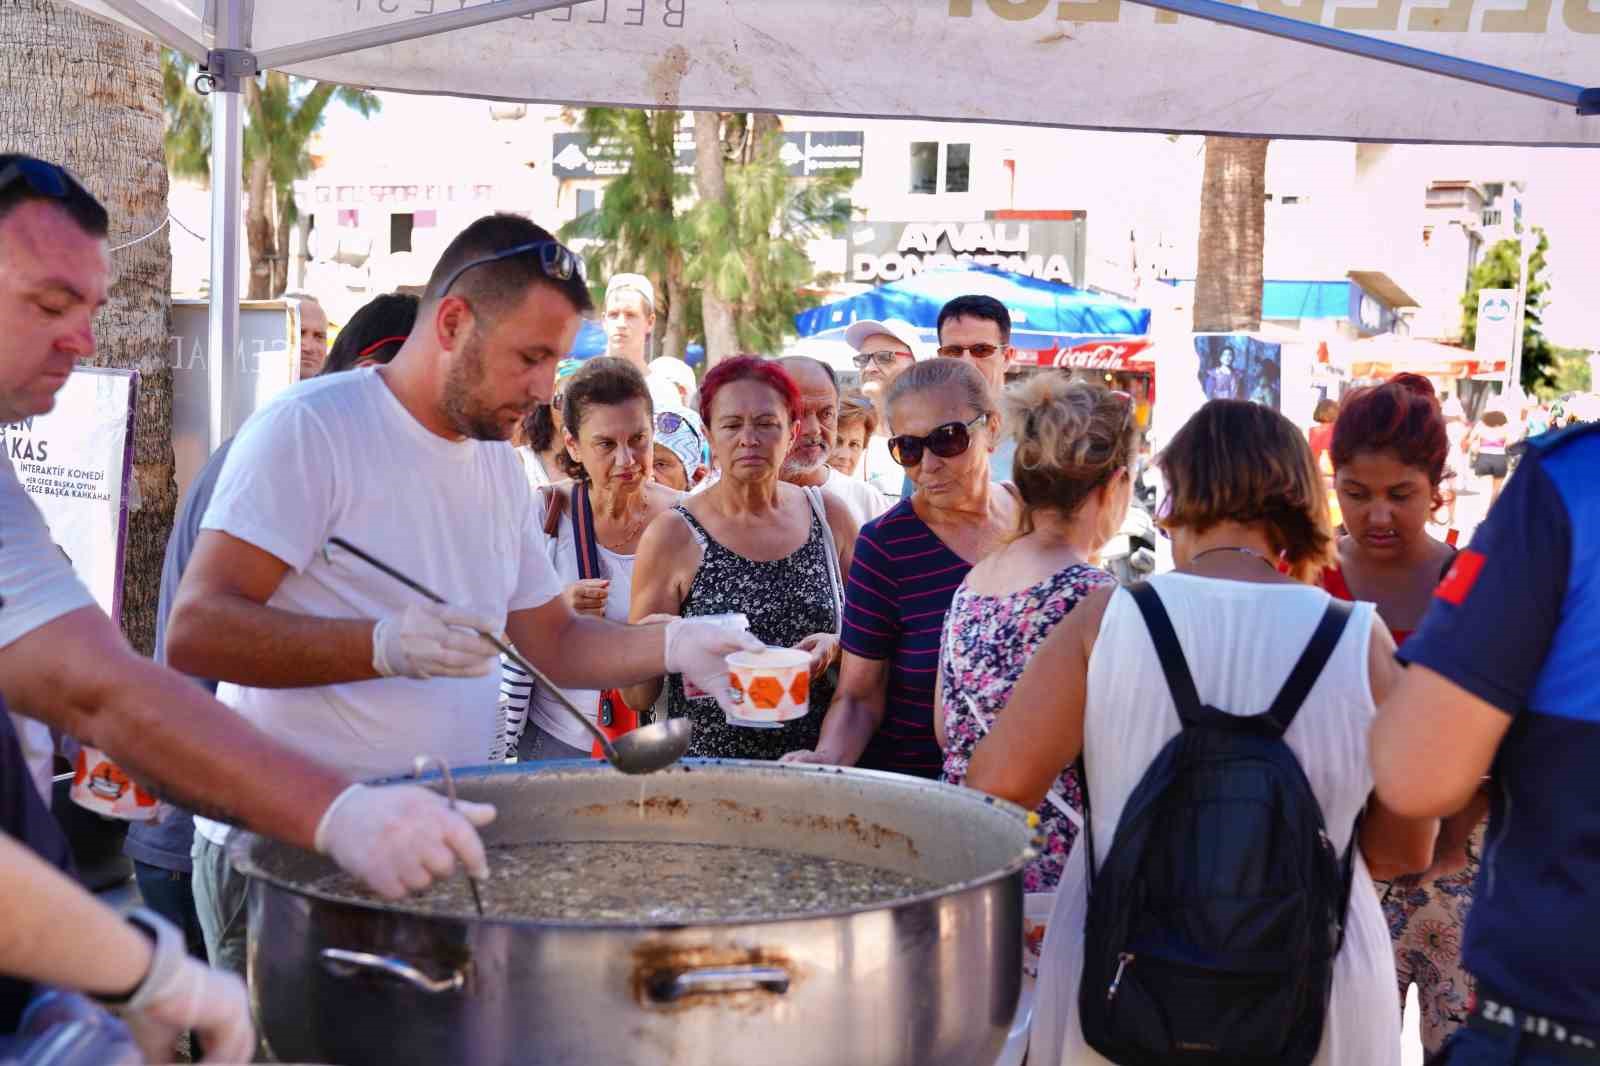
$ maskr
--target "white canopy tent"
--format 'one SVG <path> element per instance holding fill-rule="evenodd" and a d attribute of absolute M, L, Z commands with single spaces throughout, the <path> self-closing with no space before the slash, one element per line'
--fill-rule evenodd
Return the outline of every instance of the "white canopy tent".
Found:
<path fill-rule="evenodd" d="M 200 61 L 206 71 L 196 87 L 212 94 L 213 187 L 210 352 L 233 351 L 237 343 L 242 131 L 240 80 L 266 68 L 363 87 L 543 102 L 985 121 L 1093 128 L 1366 140 L 1600 146 L 1600 88 L 1585 88 L 1600 66 L 1600 0 L 1253 0 L 1253 7 L 1216 0 L 853 0 L 232 0 L 75 0 L 80 6 L 138 30 Z M 213 376 L 213 447 L 220 443 L 221 375 Z"/>

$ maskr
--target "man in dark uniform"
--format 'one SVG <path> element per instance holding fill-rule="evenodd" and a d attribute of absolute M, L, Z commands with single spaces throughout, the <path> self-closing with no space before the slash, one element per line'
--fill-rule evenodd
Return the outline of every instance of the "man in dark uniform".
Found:
<path fill-rule="evenodd" d="M 1449 1066 L 1600 1062 L 1600 957 L 1592 941 L 1600 920 L 1600 696 L 1593 669 L 1600 656 L 1600 427 L 1584 426 L 1536 439 L 1469 548 L 1460 553 L 1422 626 L 1400 653 L 1411 669 L 1374 724 L 1371 746 L 1377 796 L 1399 815 L 1446 816 L 1464 807 L 1486 775 L 1492 775 L 1492 810 L 1485 854 L 1463 945 L 1463 959 L 1479 984 L 1472 1017 L 1443 1053 Z"/>

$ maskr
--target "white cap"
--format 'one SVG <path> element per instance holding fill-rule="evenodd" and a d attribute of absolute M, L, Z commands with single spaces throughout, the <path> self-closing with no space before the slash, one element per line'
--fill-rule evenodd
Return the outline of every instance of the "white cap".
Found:
<path fill-rule="evenodd" d="M 683 390 L 685 395 L 692 395 L 697 387 L 697 381 L 693 370 L 681 359 L 669 356 L 662 356 L 651 361 L 647 368 L 647 378 L 660 379 Z M 683 399 L 675 399 L 674 406 L 682 405 Z"/>
<path fill-rule="evenodd" d="M 858 353 L 872 336 L 883 335 L 894 337 L 908 346 L 916 360 L 924 360 L 932 357 L 933 353 L 927 349 L 917 328 L 902 320 L 892 319 L 883 321 L 871 320 L 856 321 L 847 328 L 843 340 Z"/>
<path fill-rule="evenodd" d="M 640 293 L 645 301 L 647 314 L 653 314 L 655 310 L 655 290 L 650 280 L 643 275 L 631 273 L 620 273 L 612 276 L 607 283 L 606 302 L 609 303 L 611 296 L 621 290 L 634 290 Z"/>

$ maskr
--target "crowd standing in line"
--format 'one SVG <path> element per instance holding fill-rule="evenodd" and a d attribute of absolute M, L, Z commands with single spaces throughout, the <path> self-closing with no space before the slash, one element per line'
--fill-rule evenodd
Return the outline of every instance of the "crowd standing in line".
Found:
<path fill-rule="evenodd" d="M 1459 401 L 1408 375 L 1319 407 L 1309 438 L 1266 407 L 1223 399 L 1205 405 L 1157 457 L 1175 564 L 1136 597 L 1097 565 L 1128 508 L 1142 443 L 1129 396 L 1045 374 L 1006 392 L 1011 316 L 988 297 L 959 297 L 940 312 L 936 359 L 906 322 L 856 322 L 848 332 L 864 394 L 842 394 L 831 367 L 808 358 L 732 358 L 697 381 L 679 359 L 645 360 L 657 308 L 649 279 L 617 274 L 605 289 L 608 358 L 564 360 L 590 299 L 578 257 L 526 219 L 494 215 L 470 226 L 444 253 L 422 297 L 379 296 L 327 346 L 327 316 L 301 296 L 303 378 L 214 455 L 186 497 L 164 568 L 157 652 L 201 684 L 137 658 L 60 558 L 8 459 L 0 472 L 0 696 L 15 714 L 0 717 L 0 894 L 19 937 L 0 940 L 0 1055 L 46 984 L 117 1002 L 147 1055 L 192 1029 L 208 1058 L 247 1056 L 253 1041 L 240 982 L 184 955 L 243 970 L 243 879 L 226 859 L 228 827 L 239 823 L 324 852 L 389 897 L 486 860 L 475 830 L 495 812 L 418 789 L 349 783 L 405 770 L 419 750 L 460 763 L 590 757 L 590 738 L 510 663 L 500 663 L 486 636 L 503 632 L 601 726 L 620 732 L 655 713 L 694 721 L 693 754 L 855 765 L 968 784 L 1037 811 L 1047 845 L 1023 875 L 1028 892 L 1057 892 L 1043 963 L 1030 1062 L 1098 1063 L 1079 1006 L 1090 873 L 1112 857 L 1124 808 L 1179 727 L 1180 699 L 1142 614 L 1158 598 L 1208 714 L 1246 715 L 1266 706 L 1336 599 L 1356 603 L 1284 733 L 1349 875 L 1347 910 L 1313 1062 L 1320 1066 L 1384 1066 L 1398 1061 L 1398 1003 L 1418 985 L 1426 1046 L 1453 1066 L 1600 1060 L 1600 970 L 1581 949 L 1599 827 L 1587 793 L 1600 710 L 1582 671 L 1600 650 L 1595 614 L 1600 440 L 1589 427 L 1545 435 L 1536 410 L 1510 481 L 1518 427 L 1493 408 L 1469 433 Z M 106 290 L 106 213 L 68 174 L 38 160 L 0 155 L 0 325 L 15 342 L 0 371 L 0 421 L 47 412 L 74 361 L 93 352 L 90 317 Z M 91 742 L 198 813 L 129 832 L 147 910 L 125 922 L 68 882 L 65 844 L 28 772 L 51 750 L 41 722 Z M 803 649 L 813 674 L 808 712 L 776 729 L 750 729 L 726 691 L 726 654 L 765 645 Z M 1428 535 L 1464 458 L 1500 499 L 1467 550 Z M 452 607 L 431 607 L 328 543 L 337 535 L 443 590 Z"/>

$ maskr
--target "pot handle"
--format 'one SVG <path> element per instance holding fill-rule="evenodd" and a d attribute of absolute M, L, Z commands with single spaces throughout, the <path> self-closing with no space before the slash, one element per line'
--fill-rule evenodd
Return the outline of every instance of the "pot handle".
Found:
<path fill-rule="evenodd" d="M 677 970 L 658 975 L 648 983 L 647 988 L 651 999 L 660 1003 L 671 1003 L 692 994 L 724 994 L 758 989 L 784 995 L 789 989 L 791 980 L 789 972 L 781 967 L 757 965 L 733 965 L 717 967 L 702 967 Z"/>
<path fill-rule="evenodd" d="M 465 976 L 462 970 L 454 970 L 449 977 L 441 979 L 432 978 L 408 963 L 395 958 L 334 948 L 325 948 L 320 952 L 323 968 L 335 977 L 350 977 L 363 970 L 375 971 L 402 981 L 423 992 L 434 994 L 461 990 L 465 984 Z"/>

